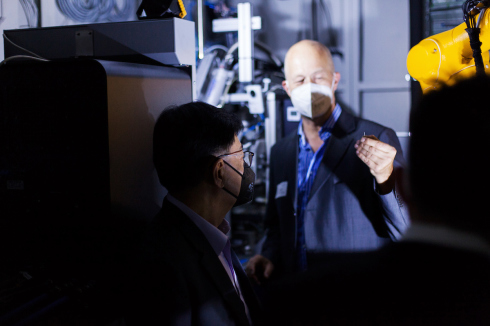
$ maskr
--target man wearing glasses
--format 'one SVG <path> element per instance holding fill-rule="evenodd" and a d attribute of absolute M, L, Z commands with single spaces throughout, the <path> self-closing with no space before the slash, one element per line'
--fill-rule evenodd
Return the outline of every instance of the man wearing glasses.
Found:
<path fill-rule="evenodd" d="M 126 319 L 127 324 L 144 325 L 152 324 L 167 325 L 251 325 L 257 322 L 259 306 L 248 279 L 230 245 L 230 241 L 226 235 L 230 228 L 225 216 L 232 207 L 250 202 L 253 197 L 255 175 L 251 168 L 253 153 L 244 151 L 237 136 L 242 127 L 241 121 L 233 114 L 201 102 L 192 102 L 176 107 L 168 108 L 162 112 L 155 125 L 153 142 L 153 160 L 161 183 L 168 191 L 160 212 L 151 223 L 144 237 L 143 244 L 137 255 L 136 272 L 134 276 L 137 280 L 130 293 L 134 301 Z"/>

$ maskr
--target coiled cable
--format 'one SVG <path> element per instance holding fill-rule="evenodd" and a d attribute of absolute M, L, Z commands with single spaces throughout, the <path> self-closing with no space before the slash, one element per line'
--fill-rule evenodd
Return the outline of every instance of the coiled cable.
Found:
<path fill-rule="evenodd" d="M 59 9 L 64 15 L 72 20 L 79 22 L 90 22 L 111 21 L 109 22 L 126 21 L 135 10 L 136 5 L 135 0 L 122 0 L 122 6 L 119 8 L 118 1 L 114 0 L 56 0 L 56 3 Z"/>

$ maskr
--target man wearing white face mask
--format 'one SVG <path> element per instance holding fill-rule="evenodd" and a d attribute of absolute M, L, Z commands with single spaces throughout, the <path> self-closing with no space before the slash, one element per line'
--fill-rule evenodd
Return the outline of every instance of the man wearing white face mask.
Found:
<path fill-rule="evenodd" d="M 295 88 L 291 91 L 290 95 L 293 105 L 300 113 L 303 116 L 310 119 L 321 117 L 324 113 L 323 108 L 331 108 L 333 96 L 333 89 L 335 82 L 335 72 L 332 76 L 332 83 L 330 87 L 326 85 L 317 84 L 313 82 L 305 83 L 302 80 L 302 85 Z M 289 88 L 289 84 L 286 79 L 285 84 L 285 88 Z M 299 80 L 296 84 L 300 84 Z M 319 73 L 323 75 L 323 72 Z"/>
<path fill-rule="evenodd" d="M 290 97 L 294 106 L 303 115 L 297 131 L 277 142 L 271 151 L 270 170 L 270 187 L 265 224 L 268 230 L 261 254 L 251 258 L 246 269 L 249 276 L 259 283 L 273 275 L 277 276 L 322 266 L 327 253 L 343 251 L 361 251 L 375 249 L 400 237 L 408 223 L 408 214 L 396 191 L 394 176 L 395 168 L 404 163 L 399 141 L 394 131 L 378 124 L 355 117 L 341 108 L 336 102 L 334 93 L 340 80 L 340 74 L 335 70 L 330 51 L 323 44 L 305 39 L 292 46 L 286 55 L 285 62 L 286 79 L 282 85 Z"/>

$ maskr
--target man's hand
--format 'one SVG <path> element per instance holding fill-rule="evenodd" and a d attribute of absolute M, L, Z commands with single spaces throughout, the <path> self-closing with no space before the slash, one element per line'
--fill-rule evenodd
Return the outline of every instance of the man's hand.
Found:
<path fill-rule="evenodd" d="M 274 269 L 274 265 L 270 260 L 265 257 L 261 255 L 256 255 L 250 258 L 245 268 L 246 273 L 249 278 L 254 280 L 257 284 L 261 284 L 260 279 L 269 279 L 270 276 Z"/>
<path fill-rule="evenodd" d="M 393 164 L 397 151 L 395 148 L 388 144 L 382 142 L 374 136 L 364 136 L 356 142 L 355 146 L 357 155 L 369 168 L 371 173 L 375 178 L 381 192 L 384 193 L 389 193 L 394 187 L 394 178 L 390 178 L 393 172 Z"/>

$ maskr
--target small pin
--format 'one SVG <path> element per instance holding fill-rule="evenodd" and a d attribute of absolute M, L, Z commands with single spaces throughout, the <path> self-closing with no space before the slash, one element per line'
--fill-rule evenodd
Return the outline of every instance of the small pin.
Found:
<path fill-rule="evenodd" d="M 366 136 L 365 132 L 364 131 L 364 136 Z"/>

